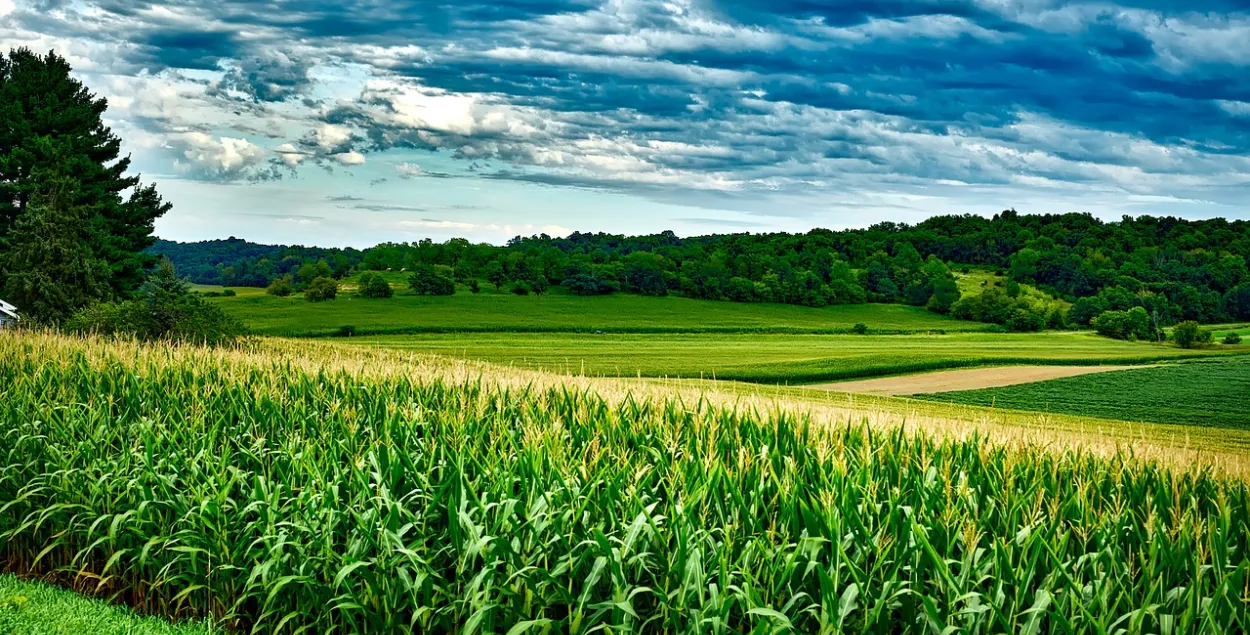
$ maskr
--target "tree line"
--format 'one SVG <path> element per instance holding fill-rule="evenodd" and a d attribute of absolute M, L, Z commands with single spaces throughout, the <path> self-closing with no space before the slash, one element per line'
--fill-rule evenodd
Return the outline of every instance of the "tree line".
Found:
<path fill-rule="evenodd" d="M 1199 220 L 1145 216 L 1106 222 L 1087 214 L 1027 215 L 1008 210 L 989 218 L 967 215 L 934 217 L 914 225 L 884 222 L 865 229 L 834 230 L 816 229 L 806 233 L 726 234 L 682 238 L 669 231 L 643 237 L 580 232 L 561 239 L 544 235 L 518 237 L 501 246 L 454 239 L 444 242 L 385 243 L 363 250 L 254 245 L 238 239 L 182 244 L 159 241 L 150 251 L 170 257 L 196 281 L 211 284 L 265 286 L 277 278 L 318 272 L 340 277 L 352 271 L 397 271 L 440 266 L 458 282 L 482 281 L 496 287 L 561 285 L 576 295 L 593 295 L 623 292 L 743 302 L 774 302 L 812 306 L 869 302 L 901 302 L 964 318 L 1002 324 L 1016 330 L 1088 325 L 1103 312 L 1142 309 L 1155 329 L 1185 321 L 1207 323 L 1250 319 L 1250 222 L 1219 219 Z M 961 267 L 989 268 L 1008 277 L 1009 284 L 961 299 L 952 274 Z M 1018 293 L 1021 283 L 1073 304 L 1069 312 L 1035 295 Z"/>

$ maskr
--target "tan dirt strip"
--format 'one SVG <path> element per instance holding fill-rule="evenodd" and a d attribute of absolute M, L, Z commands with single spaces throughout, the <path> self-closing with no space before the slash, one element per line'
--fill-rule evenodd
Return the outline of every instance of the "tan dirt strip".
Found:
<path fill-rule="evenodd" d="M 1088 374 L 1151 367 L 1150 365 L 1117 366 L 1113 365 L 1085 366 L 1065 366 L 1034 365 L 979 368 L 942 371 L 900 376 L 819 384 L 808 387 L 833 391 L 889 396 L 897 396 L 1001 387 Z"/>

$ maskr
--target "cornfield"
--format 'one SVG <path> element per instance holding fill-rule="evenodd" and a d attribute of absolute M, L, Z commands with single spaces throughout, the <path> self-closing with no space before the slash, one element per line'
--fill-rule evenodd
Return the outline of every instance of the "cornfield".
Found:
<path fill-rule="evenodd" d="M 765 411 L 650 395 L 609 401 L 582 387 L 514 385 L 402 372 L 385 379 L 333 365 L 318 367 L 282 354 L 230 355 L 34 335 L 0 339 L 0 556 L 10 571 L 44 576 L 163 615 L 211 617 L 224 627 L 253 632 L 660 633 L 1229 633 L 1250 631 L 1250 505 L 1246 482 L 1204 470 L 1176 471 L 1123 453 L 1111 457 L 1031 446 L 1007 447 L 976 439 L 944 439 L 852 421 L 820 426 L 800 413 Z"/>

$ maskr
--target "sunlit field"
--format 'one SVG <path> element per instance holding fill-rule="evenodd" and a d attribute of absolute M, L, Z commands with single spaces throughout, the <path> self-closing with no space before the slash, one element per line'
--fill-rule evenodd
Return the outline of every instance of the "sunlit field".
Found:
<path fill-rule="evenodd" d="M 132 603 L 144 611 L 179 617 L 201 616 L 243 631 L 427 632 L 762 631 L 833 632 L 963 630 L 974 632 L 1110 632 L 1128 623 L 1142 632 L 1238 632 L 1246 627 L 1250 498 L 1234 453 L 1146 443 L 1126 449 L 1136 432 L 1166 444 L 1165 428 L 1072 419 L 1051 427 L 1045 418 L 1018 415 L 1001 427 L 987 410 L 886 398 L 868 399 L 738 384 L 571 378 L 434 357 L 316 343 L 269 341 L 235 352 L 0 333 L 0 449 L 7 463 L 0 479 L 0 537 L 12 565 Z"/>

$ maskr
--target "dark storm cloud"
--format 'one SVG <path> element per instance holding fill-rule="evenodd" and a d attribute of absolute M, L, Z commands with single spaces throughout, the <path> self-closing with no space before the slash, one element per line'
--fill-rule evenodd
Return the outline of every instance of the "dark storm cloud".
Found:
<path fill-rule="evenodd" d="M 91 44 L 112 53 L 112 73 L 129 76 L 190 73 L 207 87 L 197 97 L 220 121 L 172 120 L 166 109 L 132 106 L 129 121 L 155 133 L 213 129 L 248 130 L 230 115 L 266 120 L 251 129 L 291 145 L 270 149 L 287 169 L 352 160 L 393 149 L 437 151 L 468 162 L 494 160 L 504 168 L 468 167 L 473 177 L 649 193 L 675 188 L 714 192 L 748 192 L 942 181 L 995 185 L 1037 181 L 1147 189 L 1162 178 L 1199 187 L 1244 183 L 1250 144 L 1250 15 L 1244 2 L 975 0 L 645 0 L 349 1 L 306 0 L 143 3 L 88 0 L 92 13 L 21 11 L 11 19 L 27 31 Z M 262 151 L 209 137 L 182 152 L 185 159 L 220 164 L 202 173 L 237 179 L 242 166 L 270 165 Z"/>

